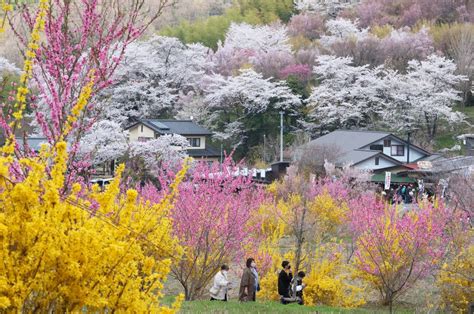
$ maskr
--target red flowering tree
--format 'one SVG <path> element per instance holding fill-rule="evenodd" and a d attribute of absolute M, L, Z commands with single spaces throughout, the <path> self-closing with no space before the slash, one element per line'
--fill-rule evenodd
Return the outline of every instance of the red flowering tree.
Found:
<path fill-rule="evenodd" d="M 172 213 L 174 231 L 185 249 L 185 255 L 183 259 L 175 263 L 172 267 L 172 272 L 184 289 L 186 300 L 193 300 L 200 296 L 210 281 L 223 263 L 237 262 L 241 263 L 246 254 L 254 254 L 261 240 L 259 233 L 260 227 L 257 213 L 265 198 L 264 189 L 253 184 L 251 175 L 238 172 L 238 166 L 228 158 L 222 164 L 216 163 L 209 165 L 203 162 L 196 163 L 193 169 L 189 171 L 187 180 L 179 186 L 179 195 Z M 160 177 L 164 189 L 160 191 L 153 186 L 149 185 L 142 189 L 142 194 L 153 202 L 158 202 L 166 189 L 166 182 L 172 179 L 172 174 L 163 173 Z"/>

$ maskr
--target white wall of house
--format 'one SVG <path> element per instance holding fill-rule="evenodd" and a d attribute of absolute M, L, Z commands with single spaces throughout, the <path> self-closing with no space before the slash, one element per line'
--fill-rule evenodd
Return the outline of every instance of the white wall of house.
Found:
<path fill-rule="evenodd" d="M 140 138 L 154 139 L 155 137 L 155 131 L 150 128 L 142 124 L 139 124 L 129 129 L 129 140 L 130 142 L 134 142 L 139 141 Z"/>
<path fill-rule="evenodd" d="M 383 153 L 388 156 L 392 158 L 401 162 L 406 163 L 407 159 L 407 147 L 406 143 L 393 139 L 389 138 L 391 142 L 391 146 L 389 147 L 383 147 Z M 412 162 L 426 156 L 426 155 L 410 147 L 410 162 Z M 402 145 L 404 146 L 403 151 L 403 155 L 398 156 L 396 155 L 392 155 L 392 146 L 396 146 L 397 145 Z M 380 141 L 375 142 L 370 145 L 365 146 L 361 149 L 370 149 L 370 146 L 375 145 L 384 145 L 384 140 L 380 140 Z"/>
<path fill-rule="evenodd" d="M 186 137 L 188 140 L 194 138 L 199 138 L 200 140 L 200 145 L 196 147 L 190 147 L 187 149 L 205 149 L 206 147 L 206 137 L 204 136 L 186 136 Z"/>
<path fill-rule="evenodd" d="M 376 163 L 376 157 L 373 157 L 355 165 L 356 168 L 361 169 L 366 169 L 375 170 L 390 167 L 396 166 L 397 165 L 393 162 L 389 160 L 379 157 L 379 162 L 377 166 Z"/>

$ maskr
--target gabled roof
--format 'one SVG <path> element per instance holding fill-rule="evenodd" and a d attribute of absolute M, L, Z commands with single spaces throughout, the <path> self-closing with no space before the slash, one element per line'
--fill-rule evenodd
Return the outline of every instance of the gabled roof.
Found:
<path fill-rule="evenodd" d="M 401 142 L 406 144 L 406 141 L 388 132 L 355 130 L 337 130 L 314 140 L 310 142 L 310 145 L 333 145 L 339 148 L 341 154 L 337 159 L 336 164 L 342 164 L 351 163 L 355 165 L 364 161 L 377 155 L 391 161 L 396 165 L 402 164 L 401 162 L 384 154 L 379 151 L 371 150 L 362 148 L 384 139 L 389 138 L 394 138 Z M 417 150 L 426 155 L 430 155 L 430 153 L 415 145 L 410 144 L 410 149 Z"/>
<path fill-rule="evenodd" d="M 386 132 L 368 131 L 337 130 L 311 141 L 312 144 L 321 145 L 330 145 L 335 144 L 339 146 L 345 151 L 350 151 L 358 149 L 377 141 L 392 134 Z"/>
<path fill-rule="evenodd" d="M 191 135 L 200 135 L 204 136 L 208 135 L 212 135 L 212 132 L 190 120 L 177 120 L 155 119 L 141 119 L 136 122 L 128 127 L 126 129 L 130 129 L 140 124 L 146 125 L 148 127 L 160 134 L 168 134 Z"/>

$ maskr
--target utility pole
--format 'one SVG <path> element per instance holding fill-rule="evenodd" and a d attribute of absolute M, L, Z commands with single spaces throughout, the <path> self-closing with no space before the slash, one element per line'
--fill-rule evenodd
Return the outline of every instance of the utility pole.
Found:
<path fill-rule="evenodd" d="M 266 163 L 266 153 L 265 155 L 266 151 L 266 134 L 264 134 L 263 137 L 263 156 L 262 158 L 264 163 Z"/>
<path fill-rule="evenodd" d="M 283 162 L 283 118 L 284 112 L 282 111 L 278 112 L 280 113 L 280 162 Z"/>
<path fill-rule="evenodd" d="M 408 130 L 407 148 L 407 164 L 410 163 L 410 144 L 411 134 L 411 130 Z"/>

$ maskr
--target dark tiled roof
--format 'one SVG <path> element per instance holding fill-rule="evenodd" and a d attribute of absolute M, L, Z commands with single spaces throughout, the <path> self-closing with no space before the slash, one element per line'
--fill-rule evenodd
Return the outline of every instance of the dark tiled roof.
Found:
<path fill-rule="evenodd" d="M 160 134 L 168 134 L 191 135 L 200 135 L 204 136 L 208 135 L 212 135 L 212 132 L 201 126 L 191 120 L 175 120 L 153 119 L 142 119 L 128 127 L 127 130 L 141 123 L 147 126 L 152 129 L 156 132 Z"/>
<path fill-rule="evenodd" d="M 188 149 L 187 152 L 189 156 L 194 158 L 207 157 L 218 157 L 220 156 L 220 152 L 217 150 L 211 147 L 209 147 L 205 149 Z"/>

